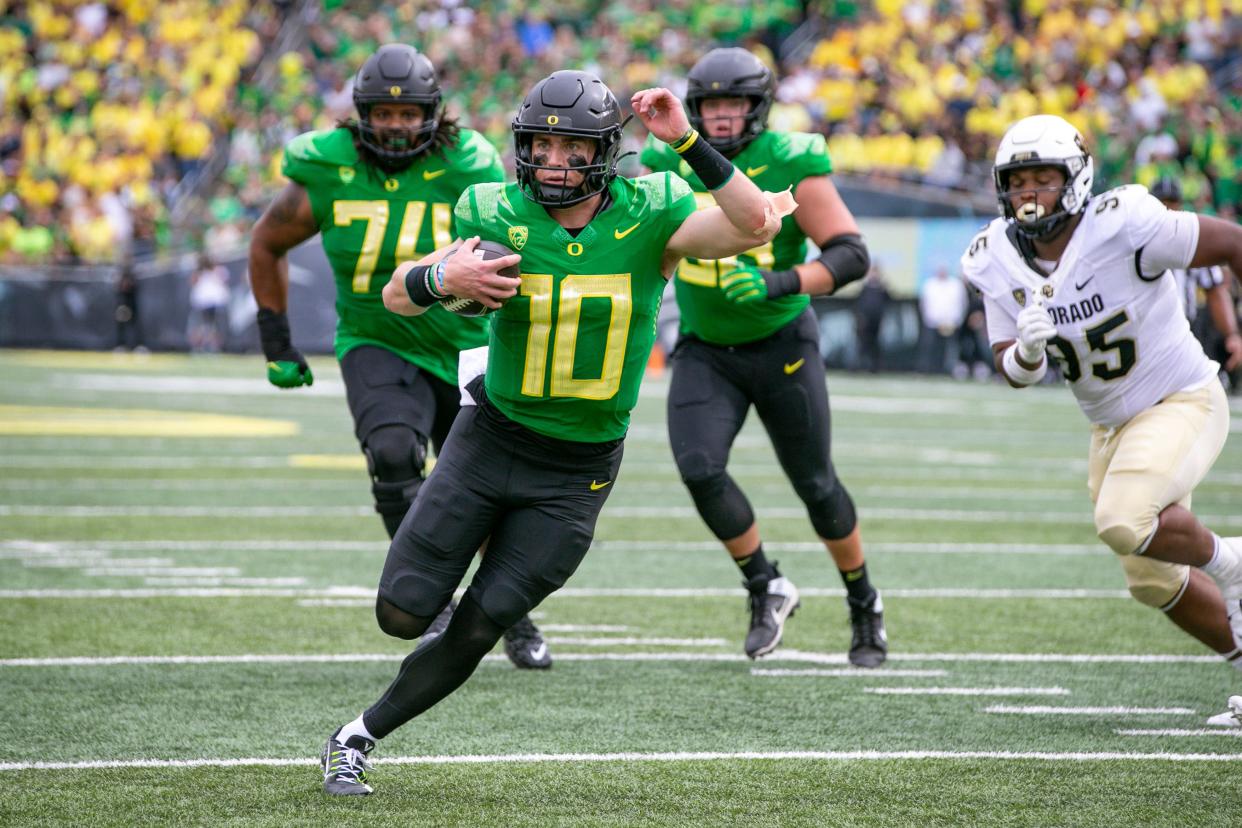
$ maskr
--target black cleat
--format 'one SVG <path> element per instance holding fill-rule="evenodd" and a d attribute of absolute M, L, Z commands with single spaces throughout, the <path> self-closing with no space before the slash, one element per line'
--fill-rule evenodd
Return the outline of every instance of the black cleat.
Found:
<path fill-rule="evenodd" d="M 852 639 L 848 656 L 850 663 L 855 666 L 868 668 L 879 667 L 887 658 L 887 638 L 883 618 L 883 607 L 880 595 L 877 590 L 873 601 L 867 606 L 859 607 L 848 600 L 852 630 Z"/>
<path fill-rule="evenodd" d="M 552 665 L 552 659 L 547 644 L 540 631 L 527 615 L 525 616 L 504 633 L 504 650 L 509 659 L 518 669 L 549 669 Z"/>
<path fill-rule="evenodd" d="M 339 728 L 326 743 L 321 756 L 321 765 L 324 776 L 323 789 L 326 794 L 337 796 L 355 796 L 372 794 L 373 789 L 367 782 L 367 775 L 370 769 L 367 756 L 374 747 L 374 743 L 360 736 L 352 736 L 344 744 L 336 740 Z"/>
<path fill-rule="evenodd" d="M 799 594 L 795 584 L 779 574 L 775 577 L 759 577 L 743 582 L 748 591 L 751 617 L 750 626 L 744 647 L 746 654 L 753 659 L 766 655 L 775 649 L 780 643 L 785 622 L 800 605 Z"/>

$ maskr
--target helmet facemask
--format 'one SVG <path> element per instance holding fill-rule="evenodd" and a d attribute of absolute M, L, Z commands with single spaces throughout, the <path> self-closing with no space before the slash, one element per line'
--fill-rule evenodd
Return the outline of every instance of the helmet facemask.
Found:
<path fill-rule="evenodd" d="M 412 129 L 391 125 L 376 126 L 370 119 L 371 104 L 359 104 L 358 140 L 386 169 L 399 170 L 408 167 L 417 157 L 431 146 L 440 123 L 440 111 L 436 100 L 432 103 L 418 103 L 424 114 L 424 119 L 419 127 Z M 390 99 L 382 103 L 392 103 Z M 401 103 L 409 102 L 401 99 Z"/>

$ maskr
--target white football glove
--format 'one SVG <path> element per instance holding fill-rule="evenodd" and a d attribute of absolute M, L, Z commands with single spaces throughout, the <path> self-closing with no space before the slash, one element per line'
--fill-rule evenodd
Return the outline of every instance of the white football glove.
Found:
<path fill-rule="evenodd" d="M 1018 355 L 1026 364 L 1036 364 L 1041 361 L 1045 353 L 1047 341 L 1056 335 L 1057 331 L 1044 305 L 1031 303 L 1019 313 L 1016 321 L 1018 333 Z"/>

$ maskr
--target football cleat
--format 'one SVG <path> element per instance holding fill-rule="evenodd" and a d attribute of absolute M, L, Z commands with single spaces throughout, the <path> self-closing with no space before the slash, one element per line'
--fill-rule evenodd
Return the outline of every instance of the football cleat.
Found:
<path fill-rule="evenodd" d="M 879 667 L 887 658 L 887 638 L 883 618 L 883 607 L 880 593 L 876 590 L 874 600 L 867 606 L 857 606 L 848 600 L 852 637 L 848 658 L 851 664 L 855 666 L 868 668 Z"/>
<path fill-rule="evenodd" d="M 340 731 L 339 727 L 328 740 L 321 755 L 321 765 L 324 776 L 323 789 L 326 794 L 337 796 L 355 796 L 372 794 L 373 789 L 367 782 L 367 775 L 370 769 L 367 756 L 374 747 L 374 743 L 360 736 L 352 736 L 344 743 L 339 742 L 336 738 Z"/>
<path fill-rule="evenodd" d="M 527 615 L 525 616 L 504 633 L 504 650 L 509 659 L 518 669 L 549 669 L 552 665 L 552 659 L 547 644 L 540 631 Z"/>
<path fill-rule="evenodd" d="M 775 577 L 760 576 L 744 582 L 749 594 L 748 598 L 751 616 L 750 625 L 744 647 L 746 654 L 753 659 L 766 655 L 775 649 L 780 643 L 785 622 L 800 605 L 798 590 L 792 582 L 779 574 Z"/>
<path fill-rule="evenodd" d="M 1227 705 L 1228 709 L 1226 712 L 1212 716 L 1207 720 L 1207 724 L 1212 726 L 1235 727 L 1233 728 L 1242 727 L 1242 696 L 1236 695 L 1229 697 Z"/>

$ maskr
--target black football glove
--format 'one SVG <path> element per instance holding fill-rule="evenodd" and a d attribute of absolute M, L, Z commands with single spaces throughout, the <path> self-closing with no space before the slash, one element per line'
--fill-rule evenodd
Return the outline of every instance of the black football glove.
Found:
<path fill-rule="evenodd" d="M 313 374 L 303 355 L 292 346 L 290 329 L 287 314 L 260 307 L 257 314 L 257 320 L 263 352 L 267 361 L 267 374 L 269 382 L 278 387 L 285 388 L 294 388 L 304 385 L 309 386 L 313 385 Z"/>

